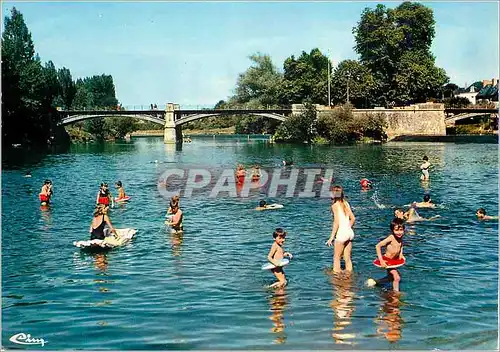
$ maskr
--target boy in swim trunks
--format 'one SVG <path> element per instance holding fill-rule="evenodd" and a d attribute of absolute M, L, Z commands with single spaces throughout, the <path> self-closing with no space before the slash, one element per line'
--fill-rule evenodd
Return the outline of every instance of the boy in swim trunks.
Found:
<path fill-rule="evenodd" d="M 174 201 L 171 205 L 171 213 L 173 216 L 165 221 L 166 224 L 171 227 L 171 233 L 174 234 L 178 234 L 183 233 L 183 223 L 182 225 L 183 217 L 183 213 L 179 208 L 179 203 L 178 201 Z"/>
<path fill-rule="evenodd" d="M 118 190 L 118 199 L 122 199 L 126 197 L 126 195 L 121 181 L 117 181 L 115 185 L 115 186 Z"/>
<path fill-rule="evenodd" d="M 268 261 L 277 267 L 271 269 L 278 281 L 270 286 L 272 288 L 280 287 L 284 287 L 287 283 L 283 269 L 280 265 L 282 259 L 287 256 L 291 259 L 293 257 L 291 253 L 285 252 L 282 247 L 285 241 L 286 235 L 288 233 L 281 228 L 277 228 L 273 233 L 273 237 L 275 241 L 272 246 L 269 252 L 268 257 Z"/>
<path fill-rule="evenodd" d="M 486 215 L 486 211 L 484 208 L 480 208 L 476 211 L 476 215 L 479 221 L 480 220 L 496 220 L 500 218 L 497 216 L 492 216 Z"/>
<path fill-rule="evenodd" d="M 436 206 L 437 205 L 433 203 L 429 194 L 425 194 L 423 198 L 423 202 L 414 202 L 412 205 L 412 206 L 422 208 L 435 208 Z"/>
<path fill-rule="evenodd" d="M 387 263 L 385 262 L 384 257 L 387 259 L 405 259 L 403 252 L 403 244 L 402 240 L 405 228 L 403 219 L 395 218 L 391 222 L 390 226 L 391 230 L 391 234 L 386 238 L 378 243 L 376 246 L 376 250 L 378 258 L 382 267 L 387 267 Z M 385 278 L 377 280 L 370 279 L 368 283 L 370 285 L 374 285 L 379 284 L 385 281 L 392 281 L 394 291 L 399 292 L 399 285 L 401 278 L 397 269 L 393 268 L 394 269 L 387 269 L 387 275 Z M 384 256 L 381 251 L 382 247 L 387 247 Z"/>

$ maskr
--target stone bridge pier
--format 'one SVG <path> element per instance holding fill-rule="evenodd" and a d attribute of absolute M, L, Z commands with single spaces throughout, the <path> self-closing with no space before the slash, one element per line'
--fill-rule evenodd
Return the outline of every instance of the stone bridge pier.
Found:
<path fill-rule="evenodd" d="M 168 103 L 166 106 L 165 120 L 164 131 L 164 143 L 169 144 L 182 143 L 182 126 L 176 126 L 174 116 L 175 118 L 175 110 L 179 109 L 179 104 Z"/>

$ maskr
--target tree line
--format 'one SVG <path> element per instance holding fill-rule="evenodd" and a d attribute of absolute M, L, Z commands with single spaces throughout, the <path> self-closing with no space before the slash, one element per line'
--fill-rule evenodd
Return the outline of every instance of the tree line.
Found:
<path fill-rule="evenodd" d="M 58 109 L 81 109 L 102 108 L 107 109 L 116 108 L 118 101 L 115 95 L 115 88 L 112 75 L 97 75 L 81 79 L 73 80 L 70 70 L 65 67 L 57 69 L 52 61 L 42 62 L 35 49 L 31 34 L 26 25 L 22 14 L 14 7 L 4 21 L 5 28 L 2 37 L 2 145 L 7 148 L 16 144 L 42 145 L 47 144 L 69 142 L 69 137 L 64 128 L 56 127 L 59 120 Z M 99 138 L 104 138 L 113 133 L 119 135 L 123 133 L 124 125 L 129 125 L 130 121 L 107 119 L 92 120 L 79 124 L 81 128 Z"/>
<path fill-rule="evenodd" d="M 335 66 L 329 63 L 329 58 L 317 48 L 312 49 L 309 53 L 304 51 L 296 58 L 293 54 L 283 62 L 281 71 L 274 65 L 270 56 L 266 54 L 256 53 L 250 56 L 251 66 L 238 76 L 233 95 L 224 101 L 219 101 L 215 107 L 232 108 L 270 108 L 289 107 L 293 104 L 305 103 L 337 106 L 348 104 L 347 111 L 351 108 L 372 108 L 376 106 L 388 107 L 401 106 L 430 101 L 439 101 L 446 96 L 452 104 L 464 104 L 461 100 L 452 98 L 449 91 L 457 85 L 448 84 L 449 78 L 443 68 L 436 67 L 435 58 L 430 49 L 435 35 L 435 22 L 432 9 L 418 3 L 404 2 L 392 9 L 378 3 L 375 8 L 365 8 L 361 14 L 361 18 L 352 31 L 355 42 L 354 49 L 358 56 L 358 60 L 343 60 Z M 236 132 L 249 132 L 254 133 L 267 132 L 274 133 L 278 126 L 262 118 L 248 117 L 244 118 L 228 117 L 216 123 L 220 125 L 233 123 L 236 127 Z M 328 94 L 328 80 L 330 76 L 330 101 Z M 208 125 L 216 121 L 207 121 Z M 339 116 L 344 113 L 334 113 Z M 283 131 L 282 135 L 289 135 Z"/>

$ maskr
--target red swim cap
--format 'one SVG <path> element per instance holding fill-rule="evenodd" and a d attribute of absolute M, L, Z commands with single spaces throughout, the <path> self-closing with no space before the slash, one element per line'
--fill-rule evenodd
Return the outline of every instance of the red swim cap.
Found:
<path fill-rule="evenodd" d="M 360 183 L 362 187 L 366 187 L 369 186 L 370 182 L 368 179 L 364 178 L 365 179 L 360 180 Z"/>

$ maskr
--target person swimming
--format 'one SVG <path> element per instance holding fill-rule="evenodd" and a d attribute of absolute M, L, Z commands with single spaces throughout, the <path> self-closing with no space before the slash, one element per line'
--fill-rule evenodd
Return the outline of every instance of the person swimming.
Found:
<path fill-rule="evenodd" d="M 431 217 L 432 218 L 425 218 L 419 215 L 415 208 L 412 206 L 405 212 L 399 208 L 394 211 L 394 214 L 396 218 L 403 220 L 409 223 L 421 221 L 431 221 L 441 217 L 440 215 L 436 215 Z"/>
<path fill-rule="evenodd" d="M 483 208 L 478 208 L 476 212 L 476 217 L 477 215 L 478 220 L 496 220 L 500 218 L 497 216 L 491 216 L 487 215 L 486 210 Z"/>
<path fill-rule="evenodd" d="M 423 198 L 423 202 L 416 202 L 412 203 L 412 206 L 422 208 L 435 208 L 436 206 L 437 205 L 433 203 L 429 194 L 425 194 Z"/>
<path fill-rule="evenodd" d="M 47 179 L 46 178 L 39 194 L 39 196 L 40 202 L 42 206 L 49 205 L 51 197 L 52 197 L 53 193 L 52 183 L 51 180 Z"/>
<path fill-rule="evenodd" d="M 368 190 L 372 189 L 372 182 L 369 180 L 365 178 L 364 178 L 360 180 L 361 189 L 364 190 Z"/>
<path fill-rule="evenodd" d="M 283 205 L 274 203 L 275 204 L 266 204 L 268 203 L 264 200 L 262 200 L 259 202 L 259 206 L 254 209 L 258 211 L 267 210 L 278 209 L 283 208 Z"/>
<path fill-rule="evenodd" d="M 24 177 L 28 178 L 31 177 L 32 177 L 31 170 L 27 170 Z"/>

